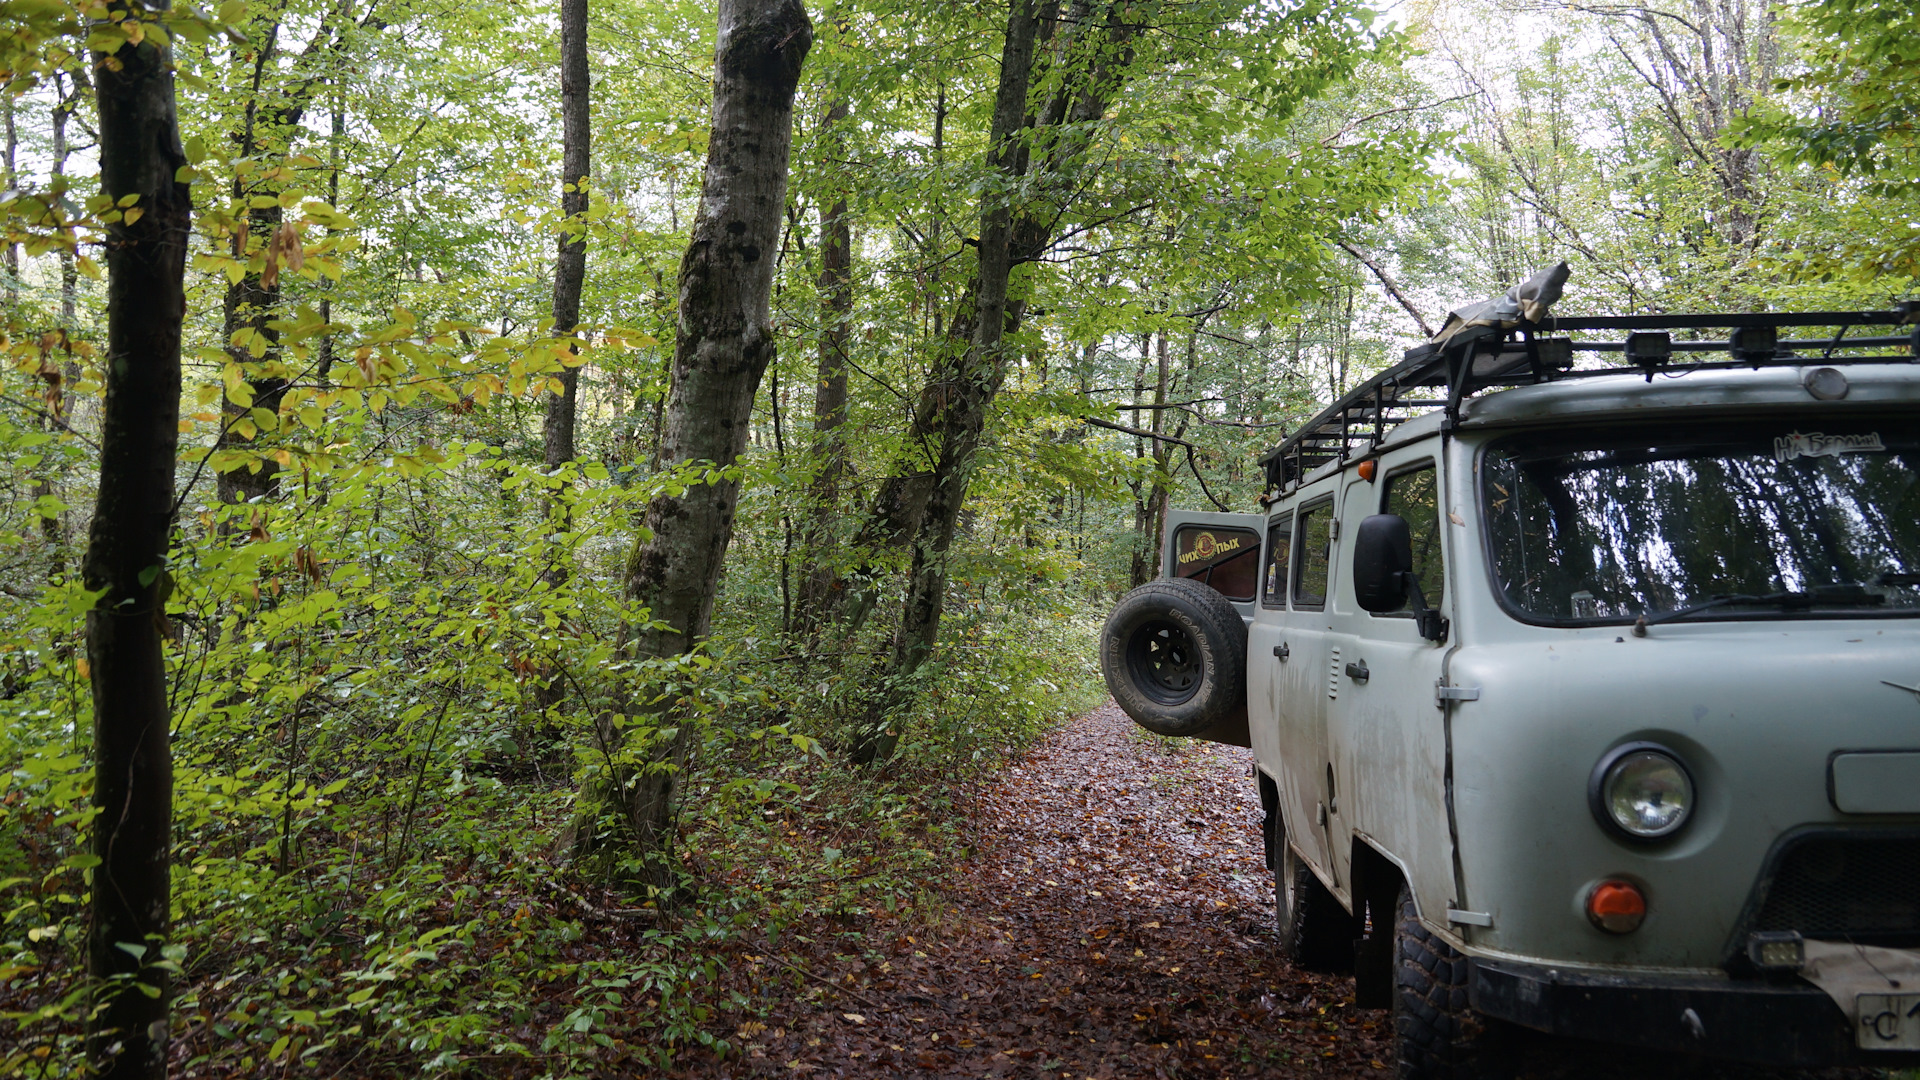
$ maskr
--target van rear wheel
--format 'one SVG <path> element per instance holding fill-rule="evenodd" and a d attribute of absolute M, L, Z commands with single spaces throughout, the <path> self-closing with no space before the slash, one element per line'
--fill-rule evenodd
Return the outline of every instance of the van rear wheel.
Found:
<path fill-rule="evenodd" d="M 1283 954 L 1299 968 L 1322 973 L 1341 974 L 1353 971 L 1353 942 L 1359 935 L 1359 925 L 1298 855 L 1280 838 L 1274 863 L 1279 940 Z"/>

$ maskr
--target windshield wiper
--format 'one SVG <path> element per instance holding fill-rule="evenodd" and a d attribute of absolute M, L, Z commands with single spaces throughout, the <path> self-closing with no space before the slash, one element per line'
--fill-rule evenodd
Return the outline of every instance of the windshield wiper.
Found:
<path fill-rule="evenodd" d="M 1810 591 L 1784 591 L 1765 594 L 1736 594 L 1719 596 L 1700 603 L 1650 615 L 1643 614 L 1634 623 L 1633 634 L 1645 637 L 1648 627 L 1708 610 L 1737 604 L 1758 605 L 1777 605 L 1789 610 L 1810 608 L 1816 605 L 1831 606 L 1874 606 L 1885 602 L 1885 595 L 1869 592 L 1859 584 L 1842 584 L 1817 587 Z"/>

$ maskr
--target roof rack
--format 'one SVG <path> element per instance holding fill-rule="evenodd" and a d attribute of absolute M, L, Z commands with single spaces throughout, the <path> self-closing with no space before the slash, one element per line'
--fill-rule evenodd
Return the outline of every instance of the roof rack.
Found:
<path fill-rule="evenodd" d="M 1887 362 L 1891 355 L 1837 355 L 1838 350 L 1906 348 L 1906 356 L 1920 360 L 1920 327 L 1894 335 L 1848 336 L 1853 327 L 1920 324 L 1920 302 L 1908 301 L 1886 311 L 1688 314 L 1543 318 L 1537 323 L 1520 320 L 1510 326 L 1482 325 L 1462 327 L 1443 340 L 1408 349 L 1402 361 L 1361 383 L 1260 458 L 1270 490 L 1278 490 L 1325 464 L 1365 455 L 1401 423 L 1441 407 L 1456 421 L 1462 400 L 1481 390 L 1579 377 L 1643 375 L 1650 381 L 1655 373 L 1748 367 Z M 1574 353 L 1623 353 L 1623 363 L 1605 368 L 1574 370 Z M 1838 328 L 1831 338 L 1783 339 L 1778 331 L 1792 327 Z M 1725 340 L 1674 340 L 1673 331 L 1728 330 Z M 1619 340 L 1582 340 L 1560 335 L 1584 331 L 1627 332 Z M 1676 353 L 1726 353 L 1732 359 L 1679 362 Z"/>

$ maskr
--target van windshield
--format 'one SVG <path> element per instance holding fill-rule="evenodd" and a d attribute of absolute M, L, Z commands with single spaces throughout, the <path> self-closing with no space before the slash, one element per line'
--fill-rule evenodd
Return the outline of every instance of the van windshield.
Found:
<path fill-rule="evenodd" d="M 1495 579 L 1510 609 L 1530 621 L 1561 623 L 1625 621 L 1663 615 L 1723 619 L 1920 614 L 1920 434 L 1920 416 L 1900 415 L 1863 423 L 1802 419 L 1529 434 L 1497 441 L 1483 455 L 1481 489 Z"/>

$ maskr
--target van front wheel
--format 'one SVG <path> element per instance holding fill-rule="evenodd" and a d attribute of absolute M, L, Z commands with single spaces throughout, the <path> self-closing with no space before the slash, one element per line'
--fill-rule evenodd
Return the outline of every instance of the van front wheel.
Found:
<path fill-rule="evenodd" d="M 1409 890 L 1402 884 L 1396 903 L 1397 917 L 1393 935 L 1394 980 L 1392 1014 L 1400 1080 L 1484 1080 L 1505 1075 L 1499 1051 L 1502 1033 L 1491 1022 L 1476 1015 L 1468 1004 L 1468 959 L 1428 930 L 1419 919 Z"/>

